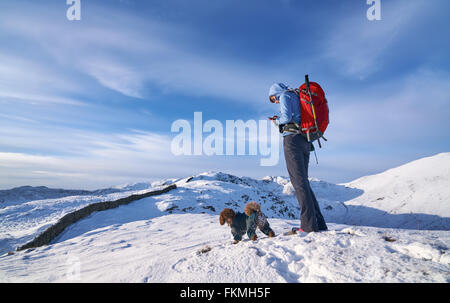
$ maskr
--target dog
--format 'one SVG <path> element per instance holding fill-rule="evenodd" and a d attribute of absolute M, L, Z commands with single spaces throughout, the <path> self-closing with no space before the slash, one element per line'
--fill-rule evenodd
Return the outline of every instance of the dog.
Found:
<path fill-rule="evenodd" d="M 223 209 L 219 217 L 219 221 L 220 225 L 224 225 L 226 222 L 231 228 L 231 232 L 233 236 L 235 245 L 242 240 L 242 237 L 246 232 L 248 236 L 252 241 L 257 241 L 256 228 L 257 228 L 269 237 L 275 237 L 275 234 L 271 228 L 267 218 L 261 210 L 261 206 L 256 202 L 252 201 L 245 206 L 244 213 L 239 212 L 235 213 L 232 209 L 228 208 Z"/>

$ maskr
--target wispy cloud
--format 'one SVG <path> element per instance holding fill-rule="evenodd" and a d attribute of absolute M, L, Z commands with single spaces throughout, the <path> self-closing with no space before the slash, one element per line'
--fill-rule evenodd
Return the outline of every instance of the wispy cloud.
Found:
<path fill-rule="evenodd" d="M 81 89 L 78 85 L 64 77 L 57 75 L 55 70 L 49 67 L 44 65 L 19 56 L 15 54 L 6 54 L 0 50 L 0 62 L 3 62 L 0 66 L 0 98 L 3 100 L 9 100 L 33 103 L 57 103 L 71 105 L 86 105 L 82 101 L 64 96 L 69 92 L 73 92 Z"/>
<path fill-rule="evenodd" d="M 0 187 L 7 188 L 24 185 L 42 185 L 56 187 L 84 188 L 91 189 L 131 182 L 146 181 L 168 177 L 184 177 L 205 171 L 227 171 L 246 176 L 256 176 L 272 174 L 279 170 L 280 166 L 265 168 L 259 166 L 261 156 L 174 156 L 171 151 L 171 143 L 173 136 L 134 129 L 113 133 L 107 133 L 96 131 L 82 131 L 77 129 L 63 128 L 36 127 L 32 129 L 22 126 L 11 127 L 7 129 L 0 128 Z"/>
<path fill-rule="evenodd" d="M 33 104 L 51 103 L 60 104 L 82 106 L 88 105 L 84 102 L 70 98 L 57 96 L 51 94 L 49 95 L 44 95 L 28 92 L 30 93 L 22 93 L 15 91 L 10 91 L 2 90 L 0 93 L 0 97 L 2 101 L 6 101 L 11 100 L 17 102 L 25 102 Z"/>
<path fill-rule="evenodd" d="M 2 140 L 0 144 L 0 188 L 8 188 L 24 185 L 41 185 L 57 187 L 83 188 L 91 189 L 131 182 L 146 181 L 168 177 L 183 177 L 209 170 L 227 170 L 222 166 L 224 159 L 219 162 L 217 157 L 199 156 L 194 157 L 184 156 L 176 157 L 171 153 L 170 144 L 173 137 L 140 130 L 132 130 L 116 133 L 105 133 L 93 131 L 81 131 L 77 129 L 59 128 L 60 129 L 38 128 L 31 129 L 19 126 L 6 129 L 0 129 L 0 136 Z M 243 160 L 236 157 L 227 157 L 226 161 L 232 167 Z M 1 152 L 12 148 L 15 152 Z M 256 166 L 259 159 L 255 159 Z M 245 169 L 245 164 L 240 166 Z"/>
<path fill-rule="evenodd" d="M 436 135 L 441 137 L 449 135 L 450 125 L 447 118 L 450 113 L 450 108 L 446 105 L 450 97 L 450 90 L 448 84 L 450 80 L 449 74 L 427 70 L 419 70 L 415 73 L 401 80 L 371 86 L 353 93 L 346 91 L 330 96 L 331 123 L 328 131 L 333 140 L 343 145 L 351 143 L 367 147 L 381 146 L 379 144 L 395 144 L 400 141 L 407 145 L 419 138 L 429 138 Z"/>
<path fill-rule="evenodd" d="M 106 62 L 98 58 L 91 60 L 85 60 L 81 63 L 84 68 L 84 71 L 99 81 L 99 83 L 106 87 L 119 92 L 126 96 L 137 98 L 142 98 L 143 77 L 136 71 L 129 67 L 125 66 L 117 62 Z"/>
<path fill-rule="evenodd" d="M 182 30 L 171 25 L 130 16 L 123 12 L 92 6 L 91 10 L 100 10 L 110 18 L 98 18 L 88 24 L 84 24 L 77 29 L 67 22 L 55 27 L 52 17 L 45 20 L 35 11 L 42 11 L 42 6 L 36 6 L 29 12 L 21 12 L 21 17 L 12 15 L 2 16 L 2 27 L 22 38 L 37 43 L 56 60 L 52 63 L 65 66 L 94 78 L 102 85 L 130 97 L 141 98 L 145 97 L 145 84 L 156 86 L 163 90 L 201 96 L 225 97 L 248 102 L 259 101 L 266 95 L 267 86 L 271 84 L 273 78 L 282 78 L 282 74 L 272 70 L 265 70 L 263 66 L 254 65 L 231 58 L 224 58 L 212 53 L 198 53 L 198 49 L 183 42 L 190 36 L 195 38 L 195 32 L 191 32 L 187 29 Z M 16 68 L 17 73 L 24 70 L 20 68 Z"/>
<path fill-rule="evenodd" d="M 365 14 L 354 14 L 341 19 L 341 23 L 329 28 L 329 35 L 324 39 L 322 49 L 324 50 L 323 57 L 327 59 L 335 62 L 335 65 L 342 75 L 346 77 L 354 77 L 362 79 L 383 68 L 386 61 L 385 55 L 390 51 L 400 35 L 407 33 L 413 23 L 419 22 L 423 19 L 429 18 L 428 13 L 433 7 L 429 5 L 429 1 L 423 0 L 415 1 L 382 1 L 382 20 L 369 22 L 365 17 Z"/>
<path fill-rule="evenodd" d="M 163 136 L 141 131 L 133 131 L 126 133 L 107 134 L 93 131 L 83 132 L 78 130 L 62 129 L 58 131 L 53 131 L 49 137 L 48 130 L 36 129 L 32 131 L 24 129 L 12 129 L 1 134 L 2 139 L 1 150 L 8 150 L 10 145 L 16 149 L 37 150 L 41 152 L 0 152 L 0 183 L 2 188 L 6 188 L 19 185 L 38 185 L 94 188 L 142 179 L 150 179 L 158 177 L 160 172 L 165 169 L 175 175 L 175 171 L 168 168 L 175 164 L 180 164 L 170 154 L 170 138 Z M 42 148 L 47 145 L 47 151 Z"/>

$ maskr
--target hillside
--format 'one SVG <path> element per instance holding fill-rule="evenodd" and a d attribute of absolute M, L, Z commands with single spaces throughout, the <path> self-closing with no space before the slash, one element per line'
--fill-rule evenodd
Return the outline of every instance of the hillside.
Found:
<path fill-rule="evenodd" d="M 442 153 L 435 156 L 420 159 L 375 175 L 364 177 L 343 185 L 352 188 L 362 190 L 362 194 L 355 198 L 344 202 L 349 209 L 349 213 L 344 222 L 348 224 L 376 226 L 381 227 L 393 227 L 417 229 L 433 229 L 450 230 L 450 153 Z"/>
<path fill-rule="evenodd" d="M 61 198 L 39 200 L 13 204 L 0 209 L 0 254 L 13 250 L 31 240 L 66 214 L 93 203 L 113 200 L 159 188 L 164 184 L 173 183 L 177 184 L 178 188 L 170 193 L 156 197 L 145 210 L 141 212 L 144 218 L 155 217 L 168 214 L 207 213 L 218 215 L 225 206 L 241 212 L 248 201 L 256 201 L 261 204 L 263 212 L 269 217 L 274 218 L 296 219 L 299 212 L 299 207 L 291 185 L 288 179 L 281 177 L 266 177 L 260 180 L 243 177 L 242 178 L 219 172 L 206 172 L 189 178 L 165 180 L 144 184 L 122 186 L 118 192 L 116 187 L 112 193 L 107 193 L 112 189 L 103 189 L 100 195 L 97 190 L 94 195 L 82 195 L 68 196 Z M 316 180 L 312 184 L 327 220 L 333 222 L 338 222 L 345 216 L 346 209 L 342 202 L 360 194 L 359 190 Z M 40 192 L 40 187 L 35 189 Z"/>
<path fill-rule="evenodd" d="M 142 213 L 151 201 L 147 200 L 106 212 L 99 212 L 71 227 L 52 245 L 9 255 L 0 256 L 0 282 L 199 282 L 290 282 L 450 282 L 450 254 L 448 250 L 450 243 L 450 233 L 446 231 L 427 231 L 418 233 L 411 230 L 383 229 L 370 227 L 352 227 L 330 223 L 328 232 L 289 236 L 279 235 L 271 240 L 258 231 L 259 240 L 255 242 L 246 239 L 234 246 L 229 227 L 219 225 L 217 216 L 209 214 L 174 214 L 145 219 Z M 269 219 L 272 227 L 278 234 L 296 224 L 296 220 Z"/>
<path fill-rule="evenodd" d="M 217 172 L 206 172 L 187 178 L 126 185 L 90 192 L 64 192 L 65 197 L 29 201 L 11 200 L 0 209 L 0 282 L 23 281 L 68 281 L 67 264 L 74 260 L 80 265 L 82 281 L 120 282 L 202 282 L 206 281 L 229 282 L 405 282 L 450 282 L 450 256 L 449 189 L 449 154 L 440 154 L 434 157 L 421 159 L 376 175 L 365 177 L 346 184 L 334 184 L 312 178 L 311 184 L 330 229 L 328 232 L 283 236 L 284 232 L 298 225 L 299 207 L 289 180 L 283 177 L 265 177 L 259 180 Z M 164 194 L 146 198 L 118 208 L 93 214 L 69 227 L 48 246 L 11 254 L 5 254 L 31 240 L 65 214 L 100 201 L 109 201 L 157 189 L 174 182 L 178 188 Z M 218 215 L 225 206 L 241 212 L 249 200 L 260 203 L 278 237 L 269 239 L 259 232 L 260 239 L 255 243 L 247 240 L 232 246 L 229 226 L 219 226 Z M 19 191 L 9 190 L 9 196 L 19 195 Z M 27 188 L 27 194 L 33 196 L 33 188 Z M 34 188 L 37 192 L 42 193 L 42 188 Z"/>

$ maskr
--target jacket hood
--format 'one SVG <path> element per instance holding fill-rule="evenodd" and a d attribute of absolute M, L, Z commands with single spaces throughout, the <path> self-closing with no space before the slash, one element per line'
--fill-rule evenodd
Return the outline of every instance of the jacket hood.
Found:
<path fill-rule="evenodd" d="M 269 98 L 270 96 L 274 96 L 277 98 L 279 98 L 282 93 L 288 90 L 289 90 L 288 86 L 282 83 L 275 83 L 270 87 L 269 94 Z"/>

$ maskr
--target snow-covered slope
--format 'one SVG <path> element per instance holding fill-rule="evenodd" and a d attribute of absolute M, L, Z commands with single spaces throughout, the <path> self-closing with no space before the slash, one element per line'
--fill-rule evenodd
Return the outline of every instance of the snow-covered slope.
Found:
<path fill-rule="evenodd" d="M 54 199 L 73 196 L 97 196 L 120 192 L 145 190 L 152 186 L 150 183 L 134 183 L 130 184 L 122 185 L 109 188 L 95 190 L 93 191 L 83 190 L 61 189 L 49 188 L 45 186 L 40 186 L 36 187 L 28 186 L 17 187 L 9 190 L 0 190 L 0 208 L 3 208 L 7 206 L 15 205 L 30 201 Z M 164 182 L 169 182 L 169 180 L 164 180 Z M 162 183 L 159 181 L 155 183 Z"/>
<path fill-rule="evenodd" d="M 164 184 L 175 181 L 171 179 L 148 183 L 139 183 L 121 186 L 89 192 L 73 190 L 57 190 L 47 189 L 43 190 L 39 187 L 27 188 L 24 192 L 23 188 L 18 188 L 3 192 L 8 198 L 17 197 L 17 201 L 13 199 L 0 205 L 0 254 L 14 250 L 18 247 L 30 241 L 65 215 L 93 203 L 116 200 L 122 198 L 135 194 L 143 193 L 149 190 L 159 189 Z M 42 198 L 38 200 L 27 201 L 32 196 Z M 54 192 L 58 192 L 64 197 L 60 198 L 51 198 L 58 194 Z M 49 196 L 42 195 L 44 192 L 48 192 Z M 26 194 L 20 197 L 21 192 Z"/>
<path fill-rule="evenodd" d="M 17 252 L 13 255 L 0 256 L 0 282 L 212 282 L 446 282 L 450 282 L 450 255 L 447 248 L 450 243 L 450 233 L 446 231 L 428 231 L 424 232 L 364 227 L 351 227 L 329 223 L 330 232 L 268 238 L 258 231 L 259 240 L 255 242 L 245 240 L 233 246 L 229 227 L 219 225 L 217 216 L 209 214 L 175 214 L 143 219 L 142 206 L 146 211 L 151 199 L 105 212 L 97 213 L 71 227 L 55 244 L 30 251 Z M 294 220 L 270 219 L 271 226 L 278 233 L 298 223 Z"/>
<path fill-rule="evenodd" d="M 9 206 L 0 209 L 0 254 L 13 250 L 31 240 L 68 213 L 93 203 L 114 200 L 135 194 L 139 194 L 162 185 L 170 183 L 176 183 L 178 188 L 166 194 L 157 197 L 150 203 L 152 208 L 142 213 L 149 218 L 168 214 L 201 213 L 219 214 L 222 209 L 228 207 L 241 212 L 248 201 L 256 201 L 261 204 L 263 212 L 269 217 L 291 219 L 298 218 L 299 208 L 292 186 L 287 178 L 279 177 L 266 177 L 261 180 L 243 177 L 242 178 L 219 172 L 206 172 L 189 178 L 164 180 L 157 182 L 126 186 L 120 187 L 120 191 L 103 194 L 76 196 L 71 196 L 55 199 L 48 199 L 24 202 L 19 204 L 13 203 Z M 316 180 L 311 182 L 317 197 L 320 201 L 326 220 L 337 223 L 346 214 L 346 209 L 342 202 L 360 194 L 359 190 Z"/>
<path fill-rule="evenodd" d="M 0 207 L 3 208 L 10 205 L 19 204 L 24 202 L 38 200 L 56 198 L 60 198 L 68 196 L 76 196 L 93 194 L 94 192 L 83 190 L 77 190 L 55 189 L 50 188 L 43 186 L 36 187 L 28 186 L 24 186 L 6 190 L 0 190 Z"/>
<path fill-rule="evenodd" d="M 82 281 L 141 281 L 154 282 L 184 281 L 201 282 L 207 281 L 234 282 L 299 282 L 322 281 L 332 282 L 355 281 L 430 281 L 449 282 L 450 263 L 448 249 L 450 244 L 449 199 L 449 154 L 441 154 L 434 157 L 422 159 L 377 175 L 359 179 L 347 184 L 334 184 L 312 179 L 311 184 L 330 229 L 328 232 L 297 236 L 280 236 L 270 240 L 259 232 L 261 239 L 254 243 L 245 241 L 236 246 L 232 245 L 229 227 L 218 225 L 218 215 L 223 208 L 228 207 L 241 212 L 248 201 L 258 201 L 278 235 L 298 224 L 299 208 L 292 186 L 286 177 L 266 177 L 260 180 L 221 173 L 209 172 L 182 179 L 173 179 L 128 185 L 65 197 L 32 201 L 11 199 L 0 211 L 0 281 L 68 281 L 67 270 L 73 262 L 80 265 Z M 113 200 L 154 189 L 171 183 L 176 183 L 178 188 L 162 195 L 149 197 L 115 209 L 93 214 L 68 228 L 48 246 L 29 251 L 6 254 L 29 241 L 66 214 L 92 203 Z M 408 229 L 388 229 L 379 227 L 399 227 Z M 441 229 L 436 231 L 422 229 Z"/>
<path fill-rule="evenodd" d="M 391 169 L 379 174 L 364 177 L 343 185 L 363 191 L 363 194 L 353 199 L 346 201 L 345 204 L 349 209 L 348 215 L 343 222 L 347 224 L 367 225 L 372 226 L 409 228 L 418 229 L 437 229 L 450 230 L 450 153 L 443 153 L 435 156 L 417 160 L 396 168 Z"/>

